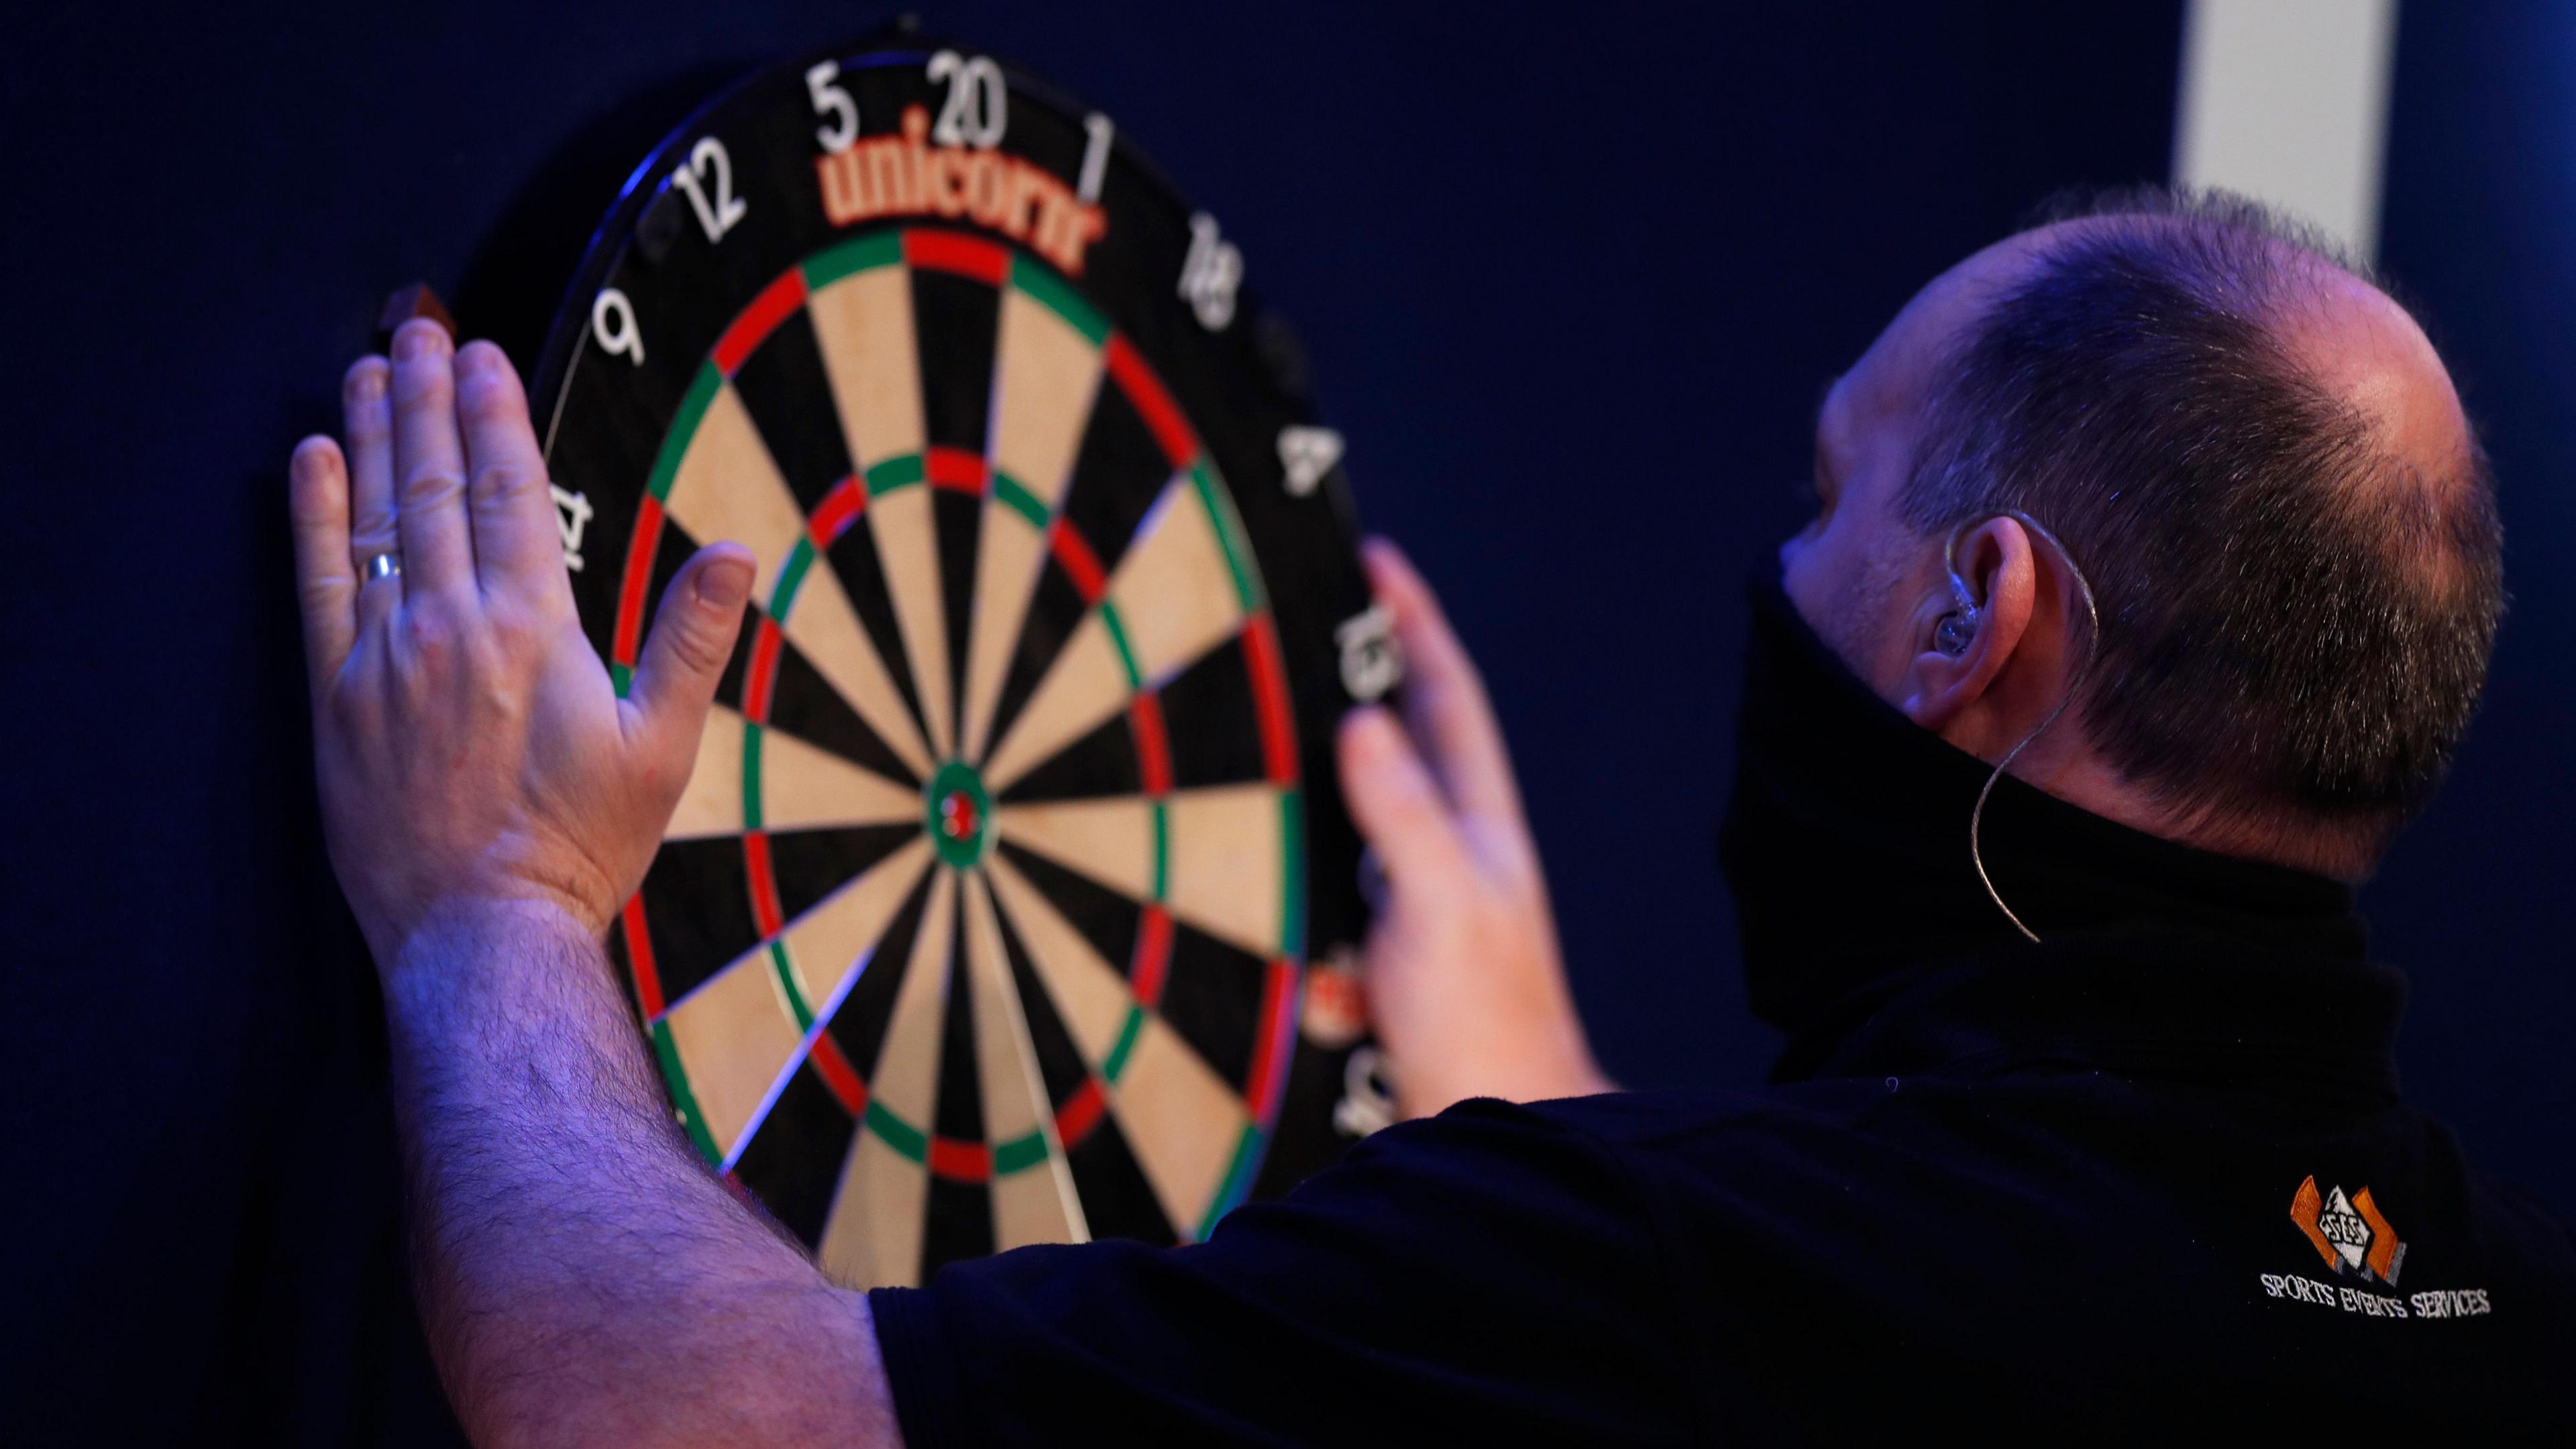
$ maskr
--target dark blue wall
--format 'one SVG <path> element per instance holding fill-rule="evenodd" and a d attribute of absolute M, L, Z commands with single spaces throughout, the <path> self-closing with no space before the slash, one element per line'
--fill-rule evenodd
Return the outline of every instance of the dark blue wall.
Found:
<path fill-rule="evenodd" d="M 197 7 L 160 26 L 60 6 L 11 26 L 0 331 L 16 344 L 0 442 L 7 511 L 0 798 L 10 828 L 0 893 L 13 946 L 0 1046 L 17 1108 L 0 1347 L 12 1416 L 58 1412 L 118 1441 L 198 1427 L 270 1439 L 436 1441 L 447 1433 L 401 1290 L 392 1163 L 372 994 L 316 844 L 280 507 L 282 459 L 299 432 L 329 425 L 333 384 L 388 288 L 424 276 L 506 338 L 561 281 L 562 217 L 594 213 L 652 121 L 710 76 L 874 21 L 850 5 L 622 3 L 337 9 L 265 18 Z M 1299 324 L 1370 519 L 1415 551 L 1483 662 L 1521 761 L 1581 1000 L 1608 1066 L 1637 1083 L 1757 1081 L 1775 1044 L 1741 1009 L 1729 911 L 1707 845 L 1728 774 L 1744 567 L 1797 523 L 1812 401 L 1908 294 L 2059 184 L 2159 178 L 2170 134 L 2179 5 L 1890 4 L 1637 7 L 1520 15 L 1493 7 L 949 6 L 930 17 L 1082 92 L 1160 159 L 1245 248 L 1253 282 Z M 2431 300 L 2506 474 L 2518 603 L 2491 704 L 2451 793 L 2373 892 L 2389 954 L 2418 970 L 2409 1078 L 2484 1158 L 2576 1205 L 2564 1124 L 2576 1097 L 2568 738 L 2574 424 L 2554 401 L 2576 345 L 2571 21 L 2500 4 L 2405 30 L 2390 198 L 2389 262 Z"/>
<path fill-rule="evenodd" d="M 2400 1059 L 2410 1095 L 2450 1121 L 2475 1160 L 2538 1191 L 2562 1212 L 2576 1211 L 2576 871 L 2576 490 L 2576 178 L 2576 5 L 2412 0 L 2401 6 L 2381 262 L 2424 308 L 2499 471 L 2511 603 L 2483 708 L 2446 792 L 2400 845 L 2366 898 L 2380 955 L 2410 968 L 2413 994 Z"/>

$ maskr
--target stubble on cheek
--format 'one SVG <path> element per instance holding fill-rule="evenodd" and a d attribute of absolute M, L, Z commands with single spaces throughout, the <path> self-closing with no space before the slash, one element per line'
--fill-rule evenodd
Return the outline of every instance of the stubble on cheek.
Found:
<path fill-rule="evenodd" d="M 1882 544 L 1821 574 L 1809 594 L 1812 606 L 1800 605 L 1808 623 L 1852 672 L 1883 697 L 1887 697 L 1904 670 L 1904 642 L 1899 634 L 1896 605 L 1903 579 L 1909 568 L 1908 550 Z"/>

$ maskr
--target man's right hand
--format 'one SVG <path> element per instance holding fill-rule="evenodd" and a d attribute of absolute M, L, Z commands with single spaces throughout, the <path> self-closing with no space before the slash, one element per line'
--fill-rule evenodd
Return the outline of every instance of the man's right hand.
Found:
<path fill-rule="evenodd" d="M 1343 791 L 1352 816 L 1384 869 L 1388 885 L 1365 949 L 1365 983 L 1373 1021 L 1390 1060 L 1399 1107 L 1407 1117 L 1430 1115 L 1471 1096 L 1533 1101 L 1616 1089 L 1594 1061 L 1564 978 L 1541 866 L 1522 809 L 1506 748 L 1477 672 L 1425 583 L 1391 542 L 1372 539 L 1364 552 L 1375 591 L 1391 612 L 1408 669 L 1403 725 L 1383 706 L 1357 708 L 1342 723 L 1338 754 Z"/>
<path fill-rule="evenodd" d="M 381 968 L 391 972 L 411 934 L 436 910 L 539 903 L 563 909 L 595 939 L 641 879 L 692 767 L 702 725 L 741 618 L 754 564 L 740 544 L 709 544 L 671 583 L 627 697 L 621 700 L 576 619 L 544 464 L 520 384 L 505 356 L 486 342 L 456 352 L 438 324 L 415 319 L 397 332 L 392 359 L 362 358 L 345 380 L 347 453 L 327 438 L 308 439 L 294 455 L 292 504 L 311 678 L 321 806 L 333 863 Z M 366 564 L 380 554 L 400 559 L 400 572 L 371 577 Z"/>

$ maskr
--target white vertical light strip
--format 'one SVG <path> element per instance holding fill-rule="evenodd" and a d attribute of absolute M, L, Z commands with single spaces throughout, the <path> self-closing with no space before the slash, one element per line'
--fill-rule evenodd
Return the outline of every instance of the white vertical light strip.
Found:
<path fill-rule="evenodd" d="M 2186 19 L 2173 167 L 2177 185 L 2223 187 L 2253 196 L 2322 227 L 2366 260 L 2376 252 L 2397 0 L 2190 0 Z"/>

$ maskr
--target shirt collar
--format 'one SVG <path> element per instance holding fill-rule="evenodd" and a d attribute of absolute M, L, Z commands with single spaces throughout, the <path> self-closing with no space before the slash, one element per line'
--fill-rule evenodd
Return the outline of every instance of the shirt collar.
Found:
<path fill-rule="evenodd" d="M 1721 856 L 1736 892 L 1748 988 L 1757 1012 L 1793 1033 L 1782 1078 L 1904 1061 L 2081 1041 L 2265 1042 L 2366 1058 L 2371 1080 L 2394 1079 L 2387 1060 L 2404 994 L 2402 976 L 2365 961 L 2366 935 L 2349 886 L 2313 874 L 2188 848 L 2099 817 L 2008 776 L 1997 783 L 1984 814 L 1983 854 L 1996 887 L 2045 943 L 2025 942 L 1989 900 L 1969 858 L 1968 818 L 1991 767 L 1910 722 L 1850 673 L 1798 615 L 1768 571 L 1757 576 L 1735 788 L 1720 836 Z"/>

